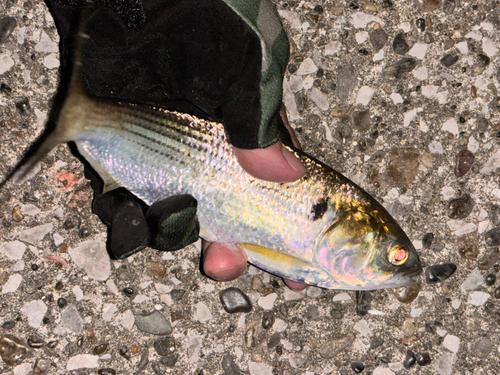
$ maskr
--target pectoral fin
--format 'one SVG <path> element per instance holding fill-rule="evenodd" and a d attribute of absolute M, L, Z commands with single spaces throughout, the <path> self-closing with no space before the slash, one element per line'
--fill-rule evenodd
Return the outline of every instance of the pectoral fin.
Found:
<path fill-rule="evenodd" d="M 305 260 L 286 253 L 280 252 L 276 250 L 264 247 L 255 244 L 243 243 L 237 244 L 244 249 L 251 260 L 250 262 L 265 265 L 267 269 L 271 264 L 277 264 L 286 265 L 286 267 L 295 268 L 310 267 L 310 263 Z"/>

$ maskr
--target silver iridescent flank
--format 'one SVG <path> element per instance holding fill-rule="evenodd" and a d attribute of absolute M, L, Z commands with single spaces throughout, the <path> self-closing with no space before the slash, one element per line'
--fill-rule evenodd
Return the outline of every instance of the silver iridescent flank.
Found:
<path fill-rule="evenodd" d="M 73 88 L 64 105 L 57 127 L 35 157 L 39 159 L 57 143 L 74 139 L 79 150 L 101 176 L 109 188 L 123 186 L 149 204 L 171 195 L 190 194 L 198 200 L 198 214 L 202 238 L 241 245 L 246 251 L 250 262 L 271 273 L 294 280 L 330 289 L 369 290 L 409 285 L 412 276 L 421 271 L 419 259 L 409 239 L 384 208 L 359 187 L 327 166 L 298 150 L 292 150 L 306 167 L 308 173 L 301 179 L 292 183 L 275 183 L 258 180 L 248 175 L 238 164 L 227 141 L 221 124 L 202 120 L 186 115 L 144 106 L 92 100 L 79 90 Z"/>

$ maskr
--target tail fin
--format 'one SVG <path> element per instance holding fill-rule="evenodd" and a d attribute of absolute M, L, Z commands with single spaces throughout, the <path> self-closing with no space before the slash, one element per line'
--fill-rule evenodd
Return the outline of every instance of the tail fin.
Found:
<path fill-rule="evenodd" d="M 71 124 L 83 113 L 81 106 L 81 102 L 85 102 L 88 98 L 83 89 L 82 82 L 82 45 L 85 39 L 90 38 L 84 32 L 81 25 L 77 38 L 73 66 L 67 95 L 60 110 L 58 111 L 57 121 L 48 120 L 45 130 L 31 146 L 21 159 L 0 183 L 0 189 L 10 180 L 16 184 L 21 184 L 26 180 L 31 177 L 30 173 L 41 160 L 54 148 L 59 144 L 69 142 L 82 130 Z"/>

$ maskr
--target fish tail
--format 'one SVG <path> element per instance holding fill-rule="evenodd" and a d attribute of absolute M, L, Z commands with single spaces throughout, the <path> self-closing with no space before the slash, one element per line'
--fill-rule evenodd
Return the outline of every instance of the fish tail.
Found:
<path fill-rule="evenodd" d="M 0 183 L 0 188 L 10 181 L 16 184 L 21 184 L 31 177 L 31 173 L 40 161 L 54 148 L 59 144 L 68 142 L 72 140 L 81 133 L 85 131 L 85 114 L 89 106 L 92 102 L 84 91 L 82 83 L 82 45 L 85 40 L 89 38 L 84 32 L 81 26 L 77 39 L 73 66 L 67 95 L 65 99 L 55 122 L 49 118 L 44 131 L 34 143 L 29 148 L 20 160 Z"/>

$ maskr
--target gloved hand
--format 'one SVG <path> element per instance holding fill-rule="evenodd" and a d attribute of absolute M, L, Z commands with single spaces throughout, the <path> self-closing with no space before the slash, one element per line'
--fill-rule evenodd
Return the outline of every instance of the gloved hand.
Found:
<path fill-rule="evenodd" d="M 291 143 L 291 139 L 280 116 L 283 73 L 288 60 L 288 42 L 273 5 L 267 0 L 236 1 L 226 0 L 92 0 L 93 13 L 84 28 L 89 37 L 82 52 L 83 72 L 83 85 L 89 95 L 152 105 L 187 113 L 210 120 L 223 122 L 229 140 L 242 167 L 253 176 L 275 182 L 289 182 L 300 178 L 305 171 L 300 161 L 281 145 L 280 138 Z M 125 258 L 148 245 L 161 250 L 176 250 L 198 239 L 198 227 L 195 215 L 197 202 L 190 196 L 169 197 L 148 207 L 124 188 L 102 194 L 102 184 L 94 172 L 87 165 L 86 174 L 91 180 L 95 193 L 93 209 L 108 227 L 108 249 L 115 258 Z M 45 0 L 55 20 L 61 39 L 62 82 L 69 82 L 76 37 L 80 22 L 80 11 L 90 2 L 86 0 Z M 227 280 L 239 276 L 246 267 L 246 257 L 241 249 L 217 243 L 210 244 L 204 243 L 204 270 L 207 275 L 220 280 Z"/>

